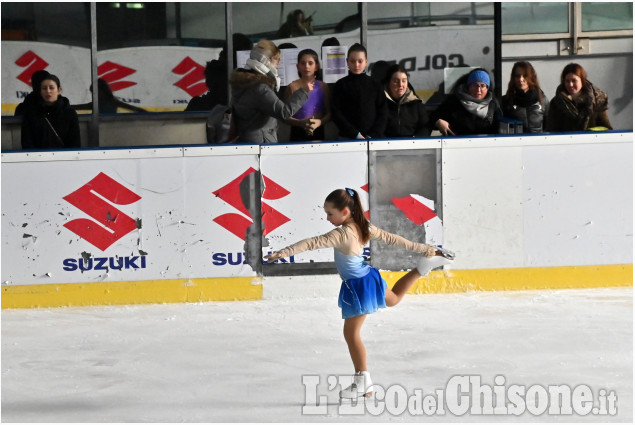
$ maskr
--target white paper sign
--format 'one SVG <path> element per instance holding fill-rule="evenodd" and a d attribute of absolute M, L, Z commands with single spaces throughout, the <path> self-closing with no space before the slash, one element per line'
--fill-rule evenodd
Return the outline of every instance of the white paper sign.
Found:
<path fill-rule="evenodd" d="M 348 74 L 348 70 L 346 62 L 346 57 L 348 46 L 326 46 L 322 48 L 322 59 L 323 79 L 325 83 L 334 83 L 341 78 Z"/>

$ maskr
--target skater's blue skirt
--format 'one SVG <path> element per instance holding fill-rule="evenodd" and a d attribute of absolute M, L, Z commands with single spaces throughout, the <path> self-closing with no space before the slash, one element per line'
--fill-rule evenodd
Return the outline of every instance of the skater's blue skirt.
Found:
<path fill-rule="evenodd" d="M 361 315 L 374 313 L 380 308 L 385 308 L 385 293 L 387 288 L 387 284 L 376 268 L 371 267 L 369 273 L 365 276 L 361 278 L 353 278 L 342 282 L 338 303 L 342 310 L 342 318 L 345 319 Z"/>

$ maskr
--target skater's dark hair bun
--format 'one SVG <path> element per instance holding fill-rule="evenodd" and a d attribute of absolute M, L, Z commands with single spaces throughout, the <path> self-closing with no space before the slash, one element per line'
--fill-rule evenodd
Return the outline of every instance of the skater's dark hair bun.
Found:
<path fill-rule="evenodd" d="M 358 227 L 361 234 L 362 239 L 360 242 L 364 244 L 367 243 L 370 238 L 369 222 L 365 216 L 359 194 L 355 190 L 348 188 L 344 189 L 338 189 L 333 191 L 326 197 L 325 202 L 329 202 L 337 209 L 341 211 L 345 208 L 349 208 L 353 220 Z"/>

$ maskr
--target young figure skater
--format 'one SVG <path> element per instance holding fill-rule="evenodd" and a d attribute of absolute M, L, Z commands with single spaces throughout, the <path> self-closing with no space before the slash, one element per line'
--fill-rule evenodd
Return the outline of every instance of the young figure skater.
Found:
<path fill-rule="evenodd" d="M 373 388 L 366 361 L 366 350 L 361 338 L 361 329 L 367 315 L 375 312 L 380 308 L 391 307 L 397 305 L 420 276 L 426 276 L 431 270 L 451 262 L 452 253 L 443 249 L 424 244 L 412 242 L 402 237 L 385 231 L 371 224 L 365 217 L 358 193 L 350 188 L 333 190 L 327 197 L 324 203 L 327 220 L 337 228 L 323 235 L 305 239 L 264 257 L 269 263 L 306 251 L 334 247 L 334 262 L 343 281 L 339 296 L 338 304 L 341 308 L 344 321 L 344 335 L 355 370 L 353 384 L 340 392 L 340 399 L 355 399 L 359 397 L 372 395 Z M 364 262 L 362 254 L 364 246 L 370 239 L 397 246 L 424 255 L 417 261 L 417 266 L 397 281 L 392 289 L 388 289 L 386 283 L 377 269 Z"/>
<path fill-rule="evenodd" d="M 292 82 L 287 88 L 285 99 L 289 99 L 295 91 L 301 88 L 310 93 L 307 102 L 290 118 L 286 120 L 291 126 L 289 141 L 312 141 L 325 139 L 324 126 L 331 119 L 329 86 L 321 80 L 321 72 L 318 54 L 311 49 L 303 49 L 298 55 L 297 69 L 300 78 Z"/>

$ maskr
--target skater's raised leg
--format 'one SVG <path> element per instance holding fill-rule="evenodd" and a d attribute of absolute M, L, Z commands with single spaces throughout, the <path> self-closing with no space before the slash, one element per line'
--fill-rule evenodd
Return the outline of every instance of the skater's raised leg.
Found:
<path fill-rule="evenodd" d="M 392 307 L 398 304 L 403 298 L 408 291 L 413 285 L 421 276 L 421 275 L 416 268 L 411 270 L 405 275 L 400 278 L 395 284 L 392 289 L 386 289 L 385 299 L 387 307 Z"/>
<path fill-rule="evenodd" d="M 419 260 L 416 268 L 411 270 L 405 275 L 400 278 L 395 284 L 392 289 L 388 289 L 385 296 L 386 306 L 391 307 L 397 305 L 403 298 L 413 285 L 420 277 L 425 276 L 433 269 L 452 262 L 440 253 L 437 254 L 431 257 L 421 257 Z"/>

